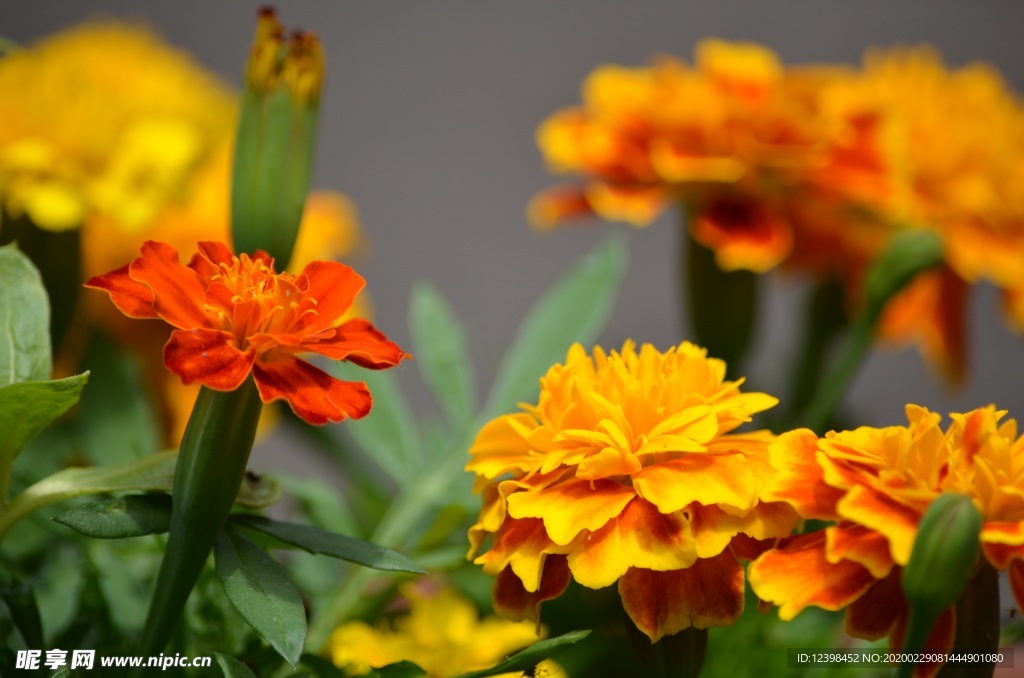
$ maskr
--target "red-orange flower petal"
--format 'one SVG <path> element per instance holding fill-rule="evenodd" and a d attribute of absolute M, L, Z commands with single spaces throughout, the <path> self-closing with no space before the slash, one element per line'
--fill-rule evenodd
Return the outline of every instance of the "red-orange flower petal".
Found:
<path fill-rule="evenodd" d="M 716 251 L 716 259 L 720 267 L 726 270 L 747 269 L 757 272 L 765 272 L 775 267 L 787 256 L 792 248 L 792 231 L 785 219 L 774 212 L 762 202 L 730 196 L 714 199 L 699 214 L 693 225 L 693 235 L 695 240 Z"/>
<path fill-rule="evenodd" d="M 691 627 L 700 629 L 731 624 L 741 615 L 744 605 L 744 576 L 742 567 L 731 552 L 727 551 L 714 558 L 697 560 L 690 568 L 662 572 L 633 568 L 620 579 L 618 587 L 624 608 L 637 627 L 655 643 L 663 637 Z"/>
<path fill-rule="evenodd" d="M 298 321 L 295 331 L 310 334 L 336 327 L 350 307 L 357 294 L 365 287 L 365 280 L 349 266 L 336 262 L 313 261 L 305 267 L 299 277 L 308 280 L 307 295 L 316 300 L 315 313 L 308 314 Z"/>
<path fill-rule="evenodd" d="M 346 360 L 368 369 L 385 369 L 399 364 L 406 355 L 397 344 L 390 341 L 368 321 L 361 318 L 355 318 L 341 324 L 330 338 L 313 340 L 305 339 L 299 345 L 301 349 L 321 354 L 335 360 Z"/>
<path fill-rule="evenodd" d="M 516 621 L 527 620 L 539 623 L 540 615 L 540 607 L 543 602 L 556 598 L 562 594 L 568 586 L 571 577 L 565 556 L 551 555 L 545 558 L 540 585 L 536 591 L 527 591 L 518 577 L 512 572 L 511 568 L 505 568 L 496 578 L 493 597 L 495 610 L 499 615 Z"/>
<path fill-rule="evenodd" d="M 91 278 L 84 286 L 91 288 L 106 291 L 117 308 L 128 317 L 141 319 L 158 317 L 153 305 L 153 292 L 149 287 L 133 280 L 129 274 L 130 265 L 127 264 L 107 274 Z"/>
<path fill-rule="evenodd" d="M 254 351 L 242 352 L 233 345 L 231 333 L 210 329 L 175 330 L 164 348 L 164 362 L 169 370 L 180 377 L 185 385 L 197 382 L 216 390 L 228 391 L 238 388 L 247 377 L 254 361 Z"/>
<path fill-rule="evenodd" d="M 791 505 L 805 518 L 828 520 L 836 520 L 835 505 L 843 492 L 824 483 L 822 470 L 816 459 L 818 448 L 818 437 L 806 428 L 782 434 L 769 448 L 769 459 L 775 472 L 766 483 L 761 493 L 766 501 L 784 501 Z"/>
<path fill-rule="evenodd" d="M 190 268 L 180 263 L 177 251 L 167 244 L 148 240 L 142 247 L 142 255 L 129 265 L 129 274 L 132 279 L 149 287 L 153 293 L 153 307 L 159 317 L 178 329 L 211 328 L 212 324 L 204 309 L 205 289 L 197 273 Z"/>
<path fill-rule="evenodd" d="M 305 361 L 289 357 L 271 362 L 257 362 L 251 367 L 262 400 L 268 403 L 277 399 L 285 399 L 297 416 L 309 423 L 316 425 L 341 421 L 347 418 L 358 419 L 369 413 L 372 405 L 372 396 L 364 383 L 341 381 Z"/>
<path fill-rule="evenodd" d="M 907 613 L 906 602 L 902 594 L 901 579 L 902 569 L 897 568 L 887 576 L 874 584 L 861 596 L 846 609 L 846 631 L 851 636 L 871 641 L 878 640 L 891 634 L 900 617 Z"/>

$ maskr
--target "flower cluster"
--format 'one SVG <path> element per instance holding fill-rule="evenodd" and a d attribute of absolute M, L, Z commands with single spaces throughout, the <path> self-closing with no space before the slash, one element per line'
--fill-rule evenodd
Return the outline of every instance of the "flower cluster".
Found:
<path fill-rule="evenodd" d="M 838 277 L 846 284 L 851 305 L 861 302 L 864 267 L 900 228 L 935 228 L 945 239 L 948 267 L 918 281 L 891 305 L 881 325 L 886 338 L 916 341 L 928 357 L 956 380 L 964 366 L 963 317 L 967 285 L 984 279 L 1002 288 L 1011 324 L 1024 326 L 1024 196 L 1020 193 L 1024 172 L 1024 109 L 992 69 L 978 64 L 951 71 L 928 49 L 869 52 L 861 69 L 828 66 L 784 68 L 770 51 L 755 45 L 705 41 L 698 46 L 695 66 L 664 57 L 647 68 L 600 67 L 583 83 L 583 105 L 557 112 L 539 127 L 537 143 L 552 170 L 582 175 L 583 184 L 549 189 L 536 197 L 530 207 L 532 222 L 546 228 L 586 214 L 646 226 L 673 202 L 687 206 L 693 238 L 715 251 L 719 267 L 763 272 L 780 265 Z"/>
<path fill-rule="evenodd" d="M 539 401 L 518 414 L 502 416 L 483 427 L 471 448 L 467 470 L 474 472 L 484 501 L 478 522 L 470 529 L 471 558 L 490 536 L 490 548 L 475 560 L 497 578 L 494 594 L 495 610 L 514 619 L 537 619 L 541 602 L 560 596 L 572 579 L 585 586 L 598 589 L 617 583 L 625 611 L 652 641 L 689 627 L 703 628 L 731 624 L 743 610 L 744 573 L 738 560 L 759 552 L 759 541 L 789 535 L 797 516 L 786 504 L 763 502 L 759 489 L 771 473 L 766 450 L 773 437 L 767 432 L 736 433 L 735 429 L 778 401 L 765 394 L 740 392 L 741 381 L 725 381 L 725 364 L 688 342 L 662 353 L 651 346 L 626 343 L 621 351 L 606 352 L 596 347 L 591 356 L 578 344 L 569 351 L 565 365 L 554 365 L 542 379 Z"/>
<path fill-rule="evenodd" d="M 753 590 L 763 599 L 780 606 L 779 616 L 787 621 L 811 604 L 831 611 L 846 608 L 847 632 L 857 637 L 875 640 L 886 637 L 899 648 L 908 622 L 900 584 L 901 569 L 908 564 L 921 517 L 940 493 L 951 492 L 970 497 L 985 521 L 980 537 L 983 557 L 996 569 L 1010 571 L 1010 584 L 1018 605 L 1024 604 L 1024 445 L 1014 420 L 1001 421 L 1006 414 L 992 406 L 953 416 L 951 425 L 943 432 L 938 415 L 916 405 L 907 406 L 908 425 L 830 433 L 820 440 L 807 429 L 784 434 L 769 448 L 774 475 L 764 490 L 765 497 L 790 504 L 805 518 L 836 522 L 825 530 L 786 538 L 751 564 L 748 574 Z M 938 620 L 928 645 L 942 649 L 951 648 L 956 621 L 952 608 Z"/>
<path fill-rule="evenodd" d="M 186 384 L 196 382 L 216 390 L 236 390 L 251 372 L 264 402 L 284 398 L 298 416 L 313 425 L 365 416 L 371 408 L 371 396 L 364 383 L 344 382 L 295 357 L 297 353 L 316 353 L 337 360 L 346 360 L 373 370 L 395 366 L 407 355 L 368 322 L 359 318 L 345 319 L 354 299 L 366 282 L 348 266 L 334 262 L 311 262 L 299 274 L 277 273 L 272 260 L 261 252 L 236 256 L 222 243 L 203 242 L 187 266 L 180 263 L 177 251 L 166 243 L 145 242 L 141 256 L 131 263 L 88 282 L 87 286 L 107 291 L 117 308 L 131 318 L 160 318 L 175 328 L 164 349 L 164 364 Z"/>

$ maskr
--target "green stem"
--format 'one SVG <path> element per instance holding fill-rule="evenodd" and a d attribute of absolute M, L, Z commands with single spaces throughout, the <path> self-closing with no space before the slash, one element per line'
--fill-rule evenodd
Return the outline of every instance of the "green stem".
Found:
<path fill-rule="evenodd" d="M 202 389 L 192 412 L 184 435 L 174 478 L 172 518 L 168 541 L 138 648 L 139 655 L 158 655 L 172 635 L 189 596 L 204 566 L 218 534 L 230 512 L 244 476 L 262 404 L 253 380 L 248 379 L 236 391 L 224 392 Z"/>
<path fill-rule="evenodd" d="M 851 329 L 843 345 L 840 357 L 836 365 L 819 383 L 815 394 L 805 412 L 799 419 L 799 423 L 819 433 L 825 428 L 846 391 L 848 385 L 860 366 L 871 345 L 876 319 L 873 315 L 864 314 Z"/>
<path fill-rule="evenodd" d="M 953 651 L 960 651 L 974 653 L 994 653 L 998 651 L 999 637 L 999 620 L 1000 614 L 998 573 L 985 559 L 981 559 L 979 568 L 968 584 L 966 589 L 956 605 L 956 626 Z M 938 678 L 973 678 L 981 676 L 993 676 L 996 662 L 984 663 L 963 663 L 949 662 L 939 671 Z"/>

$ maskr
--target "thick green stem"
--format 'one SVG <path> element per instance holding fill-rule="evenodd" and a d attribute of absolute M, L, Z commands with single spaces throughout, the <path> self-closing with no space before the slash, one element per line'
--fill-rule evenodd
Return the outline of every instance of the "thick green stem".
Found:
<path fill-rule="evenodd" d="M 231 510 L 244 476 L 262 404 L 253 380 L 248 379 L 234 392 L 219 392 L 203 387 L 195 404 L 184 435 L 174 478 L 172 519 L 168 541 L 138 649 L 139 655 L 158 655 L 172 635 L 186 603 L 222 527 Z"/>
<path fill-rule="evenodd" d="M 714 252 L 697 242 L 690 236 L 684 210 L 684 220 L 679 237 L 679 280 L 681 291 L 680 299 L 688 306 L 682 315 L 690 318 L 696 343 L 707 349 L 709 356 L 724 360 L 731 373 L 735 372 L 749 347 L 756 323 L 757 299 L 757 277 L 752 271 L 722 271 L 716 262 Z"/>

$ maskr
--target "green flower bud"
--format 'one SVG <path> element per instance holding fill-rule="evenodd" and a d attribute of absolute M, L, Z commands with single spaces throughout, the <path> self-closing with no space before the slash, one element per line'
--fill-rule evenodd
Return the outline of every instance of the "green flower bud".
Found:
<path fill-rule="evenodd" d="M 260 11 L 255 37 L 245 74 L 245 85 L 236 140 L 231 201 L 233 238 L 236 252 L 249 252 L 262 248 L 275 258 L 279 271 L 285 268 L 292 254 L 309 187 L 324 65 L 322 48 L 317 38 L 311 33 L 295 32 L 287 39 L 274 11 L 268 8 Z"/>

